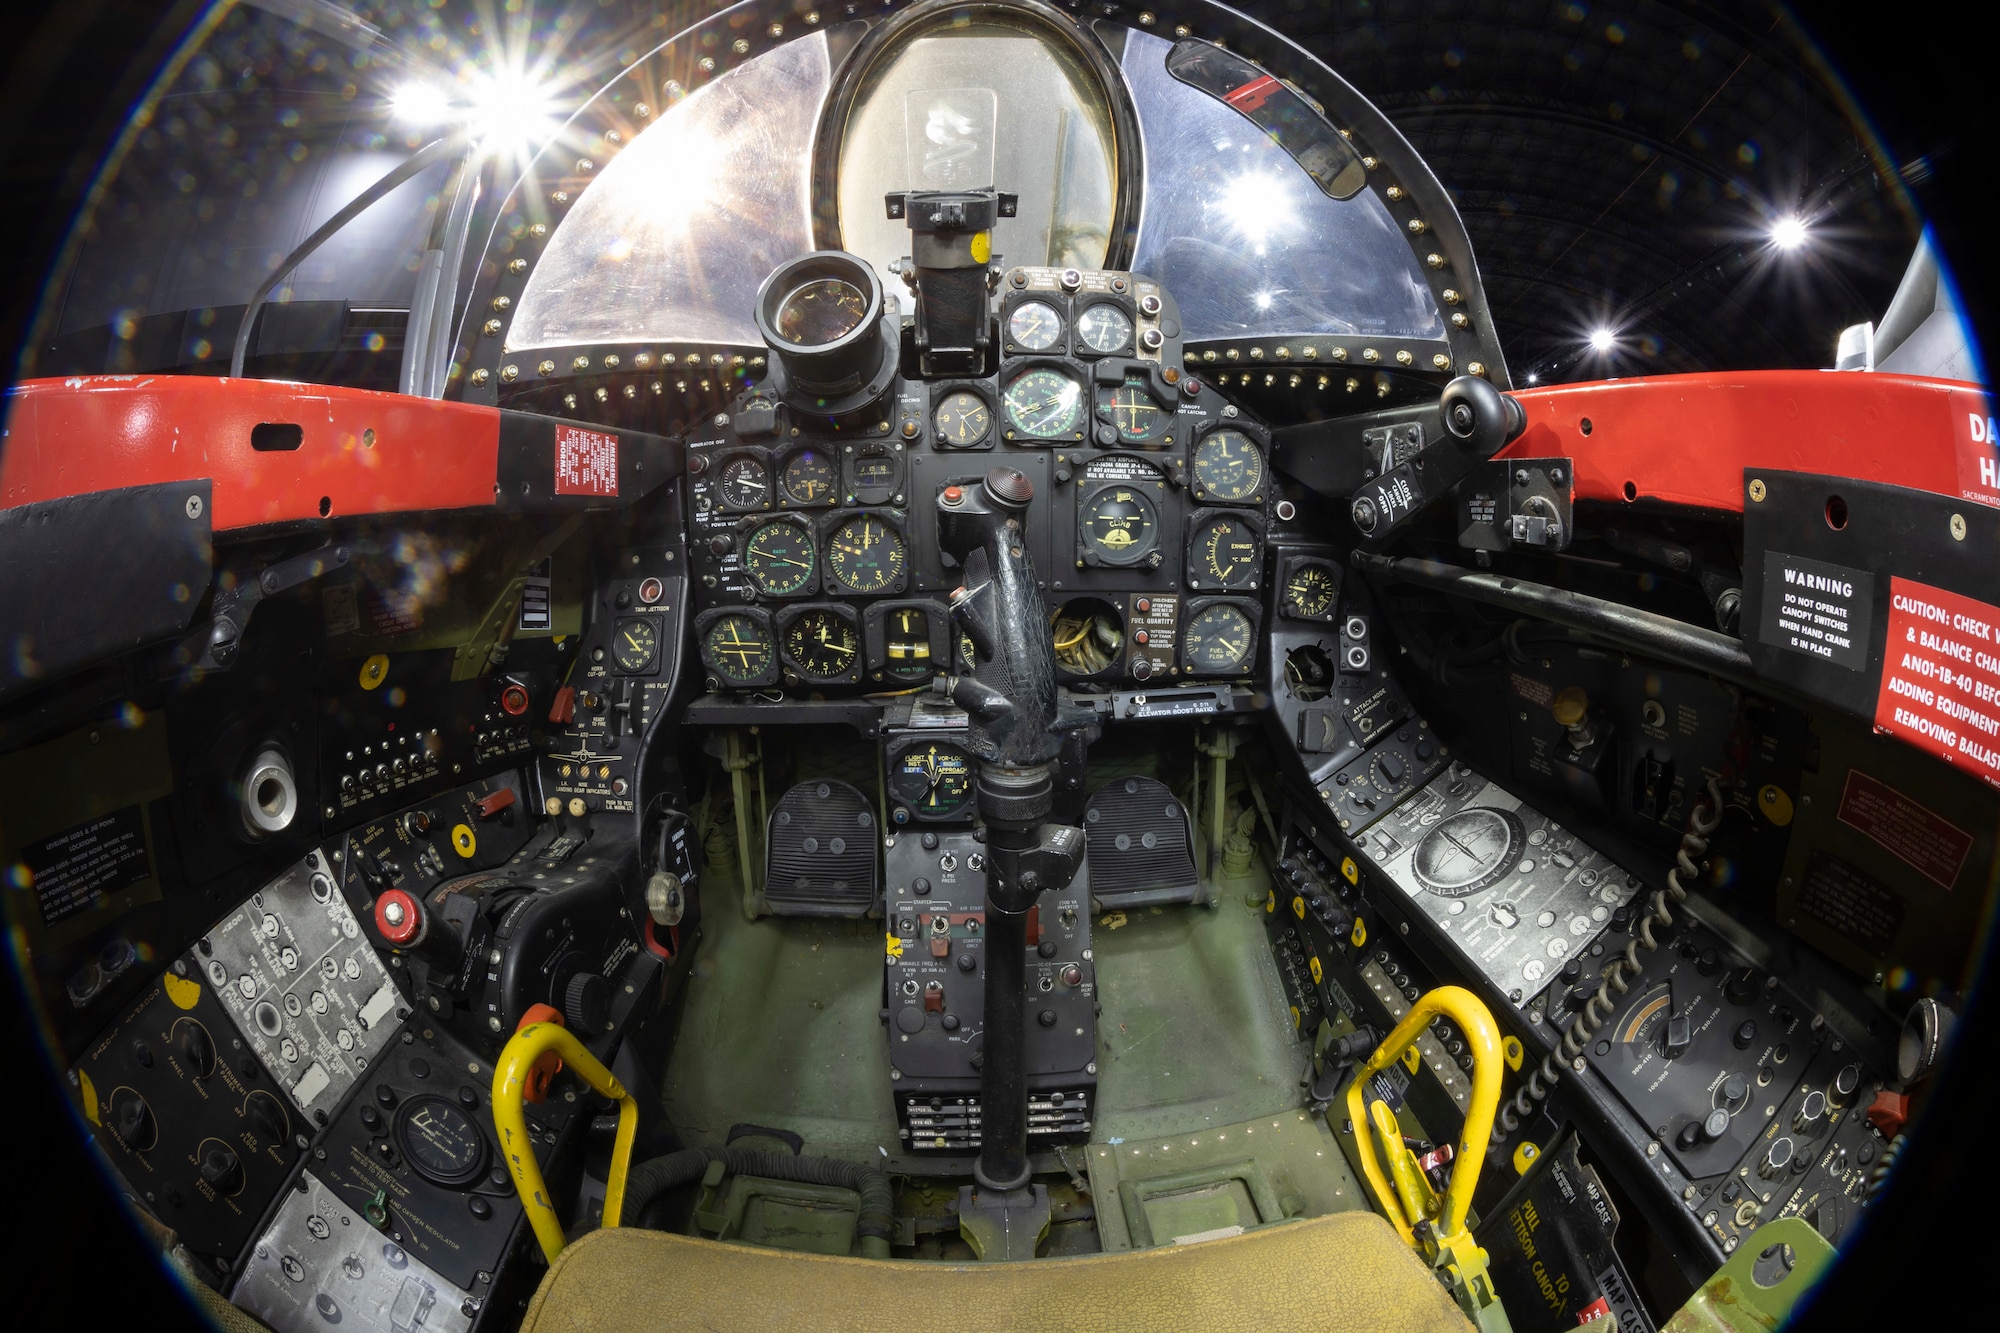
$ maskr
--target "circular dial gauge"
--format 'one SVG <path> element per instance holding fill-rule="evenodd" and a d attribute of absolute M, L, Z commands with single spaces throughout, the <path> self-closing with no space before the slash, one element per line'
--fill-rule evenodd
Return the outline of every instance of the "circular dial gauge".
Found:
<path fill-rule="evenodd" d="M 1172 412 L 1161 406 L 1144 385 L 1138 382 L 1128 382 L 1101 396 L 1096 409 L 1098 420 L 1113 426 L 1120 441 L 1129 444 L 1145 444 L 1158 439 L 1166 433 L 1172 422 Z"/>
<path fill-rule="evenodd" d="M 868 298 L 856 285 L 838 278 L 818 278 L 803 284 L 786 296 L 776 312 L 775 326 L 781 337 L 800 346 L 817 347 L 832 343 L 852 332 L 865 320 L 868 312 Z"/>
<path fill-rule="evenodd" d="M 1088 549 L 1105 563 L 1123 566 L 1141 561 L 1155 548 L 1157 541 L 1156 513 L 1152 502 L 1135 488 L 1115 486 L 1100 491 L 1087 501 L 1079 518 L 1082 539 Z"/>
<path fill-rule="evenodd" d="M 754 683 L 766 678 L 772 660 L 773 644 L 768 630 L 753 617 L 741 614 L 729 614 L 718 618 L 707 626 L 702 641 L 704 654 L 710 666 L 724 681 L 734 684 Z"/>
<path fill-rule="evenodd" d="M 1090 307 L 1077 319 L 1077 330 L 1080 340 L 1091 350 L 1100 354 L 1111 354 L 1128 346 L 1133 330 L 1132 322 L 1118 306 L 1101 303 Z"/>
<path fill-rule="evenodd" d="M 970 756 L 962 748 L 949 743 L 930 742 L 901 754 L 890 777 L 890 791 L 920 818 L 933 819 L 948 816 L 964 808 L 971 798 L 973 767 Z"/>
<path fill-rule="evenodd" d="M 1282 591 L 1284 606 L 1294 614 L 1306 617 L 1322 617 L 1331 612 L 1337 593 L 1337 587 L 1331 570 L 1326 566 L 1318 564 L 1300 564 L 1293 569 Z"/>
<path fill-rule="evenodd" d="M 754 510 L 768 507 L 770 496 L 769 472 L 763 464 L 753 458 L 737 458 L 725 465 L 720 476 L 719 488 L 722 505 L 735 510 Z"/>
<path fill-rule="evenodd" d="M 860 646 L 855 626 L 838 613 L 828 608 L 811 608 L 801 613 L 784 631 L 784 645 L 794 665 L 802 675 L 819 680 L 835 680 L 851 674 Z"/>
<path fill-rule="evenodd" d="M 1021 348 L 1032 351 L 1044 351 L 1055 345 L 1062 332 L 1062 318 L 1052 306 L 1038 301 L 1030 301 L 1017 306 L 1008 319 L 1008 337 Z"/>
<path fill-rule="evenodd" d="M 1249 617 L 1237 607 L 1217 603 L 1205 608 L 1190 620 L 1183 631 L 1182 652 L 1184 665 L 1190 670 L 1203 674 L 1221 674 L 1248 668 L 1254 649 L 1253 632 Z"/>
<path fill-rule="evenodd" d="M 934 426 L 940 445 L 954 447 L 969 447 L 985 439 L 992 427 L 992 413 L 985 400 L 976 393 L 961 390 L 949 394 L 937 406 L 934 413 Z"/>
<path fill-rule="evenodd" d="M 1264 481 L 1264 466 L 1260 453 L 1246 435 L 1234 429 L 1223 429 L 1207 435 L 1196 448 L 1192 462 L 1198 496 L 1234 503 L 1247 500 L 1257 494 Z"/>
<path fill-rule="evenodd" d="M 658 627 L 647 617 L 635 617 L 616 621 L 613 632 L 613 658 L 619 669 L 627 673 L 636 673 L 648 670 L 655 664 L 660 642 Z"/>
<path fill-rule="evenodd" d="M 832 502 L 837 485 L 834 462 L 816 450 L 806 449 L 792 456 L 783 469 L 782 482 L 785 493 L 795 504 L 823 504 Z"/>
<path fill-rule="evenodd" d="M 1211 518 L 1196 532 L 1192 548 L 1193 571 L 1200 580 L 1227 587 L 1242 586 L 1252 580 L 1258 561 L 1258 544 L 1255 532 L 1245 522 L 1226 516 L 1216 516 Z"/>
<path fill-rule="evenodd" d="M 847 520 L 834 530 L 828 542 L 827 559 L 830 573 L 847 591 L 868 594 L 885 592 L 902 576 L 907 560 L 906 546 L 900 534 L 878 517 L 865 514 Z"/>
<path fill-rule="evenodd" d="M 1419 882 L 1429 891 L 1447 898 L 1465 897 L 1491 886 L 1509 871 L 1525 843 L 1525 833 L 1519 820 L 1509 812 L 1475 806 L 1450 816 L 1431 829 L 1417 847 L 1412 858 L 1412 869 Z"/>
<path fill-rule="evenodd" d="M 421 1175 L 438 1184 L 449 1186 L 463 1185 L 479 1177 L 486 1167 L 488 1144 L 472 1119 L 455 1103 L 435 1094 L 408 1099 L 400 1109 L 395 1122 L 396 1137 L 407 1159 Z"/>
<path fill-rule="evenodd" d="M 816 568 L 812 536 L 800 524 L 783 520 L 772 520 L 757 527 L 745 543 L 743 565 L 761 592 L 773 596 L 788 596 L 806 589 Z"/>
<path fill-rule="evenodd" d="M 1018 433 L 1039 437 L 1075 434 L 1082 418 L 1083 387 L 1069 376 L 1053 369 L 1033 369 L 1017 377 L 1006 389 L 1003 400 L 1007 421 Z"/>

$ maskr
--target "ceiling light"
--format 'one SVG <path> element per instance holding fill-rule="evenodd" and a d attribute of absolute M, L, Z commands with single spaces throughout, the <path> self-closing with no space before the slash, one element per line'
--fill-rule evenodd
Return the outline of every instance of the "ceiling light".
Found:
<path fill-rule="evenodd" d="M 525 153 L 539 147 L 557 128 L 557 109 L 545 86 L 526 72 L 507 70 L 482 80 L 474 87 L 469 123 L 482 144 L 490 150 L 508 148 Z"/>
<path fill-rule="evenodd" d="M 1531 385 L 1538 383 L 1539 377 L 1537 373 L 1531 372 L 1526 375 L 1526 382 Z"/>
<path fill-rule="evenodd" d="M 1609 352 L 1615 345 L 1615 334 L 1609 328 L 1601 327 L 1592 332 L 1589 339 L 1591 347 L 1596 351 L 1602 353 Z"/>
<path fill-rule="evenodd" d="M 1805 221 L 1796 215 L 1788 215 L 1775 220 L 1770 229 L 1770 239 L 1773 245 L 1783 251 L 1794 251 L 1805 245 L 1808 239 L 1808 230 Z"/>

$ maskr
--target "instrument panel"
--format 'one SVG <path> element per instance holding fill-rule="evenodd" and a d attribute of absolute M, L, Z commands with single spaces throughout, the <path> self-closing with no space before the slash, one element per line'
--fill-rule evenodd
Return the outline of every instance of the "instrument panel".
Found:
<path fill-rule="evenodd" d="M 947 600 L 963 575 L 937 548 L 931 515 L 944 487 L 976 483 L 997 462 L 1021 467 L 1037 489 L 1024 534 L 1051 612 L 1060 678 L 1066 683 L 1152 683 L 1247 676 L 1254 667 L 1265 585 L 1265 524 L 1275 498 L 1268 431 L 1181 368 L 1179 310 L 1160 285 L 1134 273 L 1025 268 L 1010 271 L 998 298 L 998 345 L 990 376 L 896 383 L 869 419 L 819 419 L 749 390 L 710 437 L 690 440 L 685 494 L 695 576 L 696 640 L 710 691 L 869 689 L 923 683 L 952 666 Z"/>

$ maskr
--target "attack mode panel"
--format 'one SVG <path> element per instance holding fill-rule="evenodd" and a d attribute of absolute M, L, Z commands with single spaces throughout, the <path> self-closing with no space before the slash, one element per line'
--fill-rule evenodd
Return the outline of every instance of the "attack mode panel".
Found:
<path fill-rule="evenodd" d="M 228 916 L 196 945 L 196 958 L 203 975 L 258 1057 L 273 1071 L 292 1104 L 321 1125 L 373 1062 L 407 1008 L 334 881 L 331 866 L 314 850 Z"/>
<path fill-rule="evenodd" d="M 216 998 L 195 978 L 194 960 L 179 960 L 86 1054 L 75 1069 L 77 1092 L 98 1143 L 136 1195 L 198 1255 L 231 1263 L 283 1182 L 313 1127 L 295 1109 L 248 1047 Z"/>
<path fill-rule="evenodd" d="M 911 1150 L 969 1154 L 980 1145 L 980 1061 L 984 1042 L 985 882 L 984 846 L 967 830 L 900 834 L 887 851 L 889 919 L 885 1014 L 901 1136 Z M 1068 889 L 1043 895 L 1028 921 L 1026 1069 L 1029 1094 L 1028 1141 L 1031 1149 L 1088 1138 L 1095 1087 L 1095 976 L 1090 934 L 1088 870 L 1080 870 Z"/>
<path fill-rule="evenodd" d="M 1637 882 L 1571 833 L 1463 765 L 1453 764 L 1367 833 L 1360 843 L 1366 856 L 1500 994 L 1518 1007 L 1540 992 L 1572 957 L 1584 951 L 1638 887 Z"/>

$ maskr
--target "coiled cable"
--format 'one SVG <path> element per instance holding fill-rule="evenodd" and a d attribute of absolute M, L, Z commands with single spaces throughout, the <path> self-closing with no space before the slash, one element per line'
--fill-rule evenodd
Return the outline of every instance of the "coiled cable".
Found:
<path fill-rule="evenodd" d="M 1617 1010 L 1616 996 L 1623 996 L 1643 970 L 1639 951 L 1655 952 L 1663 941 L 1655 938 L 1654 928 L 1669 929 L 1674 925 L 1673 907 L 1685 900 L 1688 890 L 1681 882 L 1682 875 L 1693 881 L 1704 872 L 1700 859 L 1708 853 L 1709 837 L 1721 822 L 1723 803 L 1719 781 L 1711 776 L 1706 783 L 1706 801 L 1695 804 L 1664 888 L 1654 891 L 1645 911 L 1634 921 L 1626 949 L 1603 967 L 1599 987 L 1573 1018 L 1557 1050 L 1548 1054 L 1518 1087 L 1512 1101 L 1503 1105 L 1491 1142 L 1499 1145 L 1515 1132 L 1561 1079 L 1565 1064 L 1580 1057 L 1594 1035 Z"/>
<path fill-rule="evenodd" d="M 1886 1188 L 1894 1166 L 1904 1147 L 1905 1135 L 1899 1132 L 1887 1144 L 1869 1177 L 1867 1188 L 1867 1198 L 1871 1202 L 1880 1196 Z"/>

